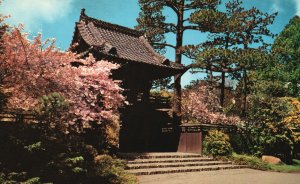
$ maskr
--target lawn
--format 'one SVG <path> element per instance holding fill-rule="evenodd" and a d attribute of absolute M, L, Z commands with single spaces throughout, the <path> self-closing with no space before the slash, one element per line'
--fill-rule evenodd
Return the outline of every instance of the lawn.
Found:
<path fill-rule="evenodd" d="M 230 160 L 238 164 L 248 165 L 250 167 L 254 169 L 267 170 L 271 170 L 281 172 L 300 172 L 300 160 L 294 159 L 293 158 L 293 163 L 292 165 L 282 164 L 278 165 L 270 164 L 267 163 L 262 161 L 260 158 L 253 156 L 236 154 L 234 153 L 233 155 L 229 157 Z"/>
<path fill-rule="evenodd" d="M 293 159 L 293 165 L 288 165 L 284 164 L 280 165 L 274 165 L 270 164 L 271 169 L 276 171 L 283 172 L 300 172 L 300 160 Z"/>

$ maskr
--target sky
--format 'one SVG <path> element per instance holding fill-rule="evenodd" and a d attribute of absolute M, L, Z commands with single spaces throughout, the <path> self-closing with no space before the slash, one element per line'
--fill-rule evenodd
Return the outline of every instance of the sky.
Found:
<path fill-rule="evenodd" d="M 63 50 L 65 50 L 69 48 L 75 27 L 75 22 L 79 20 L 80 10 L 84 7 L 88 16 L 112 23 L 132 28 L 137 25 L 136 19 L 138 16 L 140 9 L 138 4 L 138 0 L 4 0 L 0 6 L 0 13 L 4 15 L 8 15 L 12 16 L 5 21 L 11 25 L 16 26 L 21 23 L 25 25 L 25 31 L 30 33 L 33 36 L 40 32 L 43 36 L 43 38 L 55 38 L 57 47 Z M 296 15 L 300 15 L 300 0 L 243 0 L 244 6 L 246 8 L 250 8 L 254 6 L 267 13 L 278 12 L 278 16 L 276 18 L 274 24 L 269 28 L 272 32 L 277 34 L 281 32 L 290 19 Z M 207 34 L 199 33 L 192 31 L 187 31 L 184 36 L 185 43 L 193 44 L 200 43 L 207 39 Z M 183 76 L 182 81 L 183 86 L 187 84 L 192 80 L 195 80 L 204 76 L 204 74 L 191 74 L 190 72 L 186 72 Z M 174 60 L 174 51 L 168 50 L 164 56 L 171 60 Z M 175 40 L 173 36 L 168 36 L 167 41 L 171 43 Z M 166 10 L 167 19 L 172 20 L 173 16 Z M 187 64 L 191 63 L 191 60 L 184 58 L 182 63 Z M 225 3 L 227 0 L 223 0 Z"/>

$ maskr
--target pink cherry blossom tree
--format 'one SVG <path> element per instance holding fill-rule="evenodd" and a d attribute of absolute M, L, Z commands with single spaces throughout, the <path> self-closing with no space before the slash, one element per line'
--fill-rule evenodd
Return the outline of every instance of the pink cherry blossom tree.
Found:
<path fill-rule="evenodd" d="M 111 79 L 111 70 L 116 69 L 118 66 L 107 61 L 98 61 L 91 55 L 84 59 L 78 59 L 78 55 L 71 52 L 63 52 L 55 47 L 55 40 L 50 40 L 42 41 L 41 34 L 37 35 L 33 40 L 29 40 L 27 33 L 22 33 L 23 27 L 19 26 L 18 28 L 14 28 L 4 34 L 2 37 L 3 48 L 0 54 L 0 67 L 5 73 L 1 87 L 9 96 L 7 104 L 9 108 L 17 108 L 25 110 L 33 110 L 38 104 L 38 98 L 55 92 L 65 97 L 69 105 L 68 113 L 64 116 L 65 121 L 60 122 L 59 127 L 63 127 L 64 132 L 68 132 L 70 128 L 74 128 L 78 131 L 91 126 L 91 122 L 95 122 L 99 124 L 116 122 L 118 119 L 118 108 L 122 105 L 124 98 L 121 94 L 122 89 L 119 86 L 119 82 Z M 83 66 L 77 67 L 73 67 L 70 63 L 75 61 L 83 63 Z"/>
<path fill-rule="evenodd" d="M 219 105 L 218 90 L 214 85 L 207 82 L 202 82 L 191 89 L 184 91 L 182 104 L 183 120 L 185 123 L 189 123 L 193 122 L 209 124 L 226 124 L 233 125 L 238 123 L 241 121 L 239 117 L 235 116 L 226 116 L 223 112 L 222 107 Z"/>

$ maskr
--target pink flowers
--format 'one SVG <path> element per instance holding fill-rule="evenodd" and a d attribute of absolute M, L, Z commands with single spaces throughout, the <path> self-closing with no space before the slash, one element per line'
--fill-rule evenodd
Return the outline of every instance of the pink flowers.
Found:
<path fill-rule="evenodd" d="M 230 124 L 230 125 L 239 123 L 241 121 L 239 117 L 233 116 L 226 116 L 222 111 L 222 107 L 218 104 L 220 104 L 216 87 L 210 86 L 207 83 L 203 82 L 196 86 L 191 90 L 186 90 L 183 94 L 182 108 L 183 116 L 183 120 L 187 123 L 195 122 L 199 123 L 218 124 Z"/>
<path fill-rule="evenodd" d="M 69 113 L 76 117 L 68 120 L 70 125 L 75 126 L 78 119 L 87 127 L 90 121 L 95 121 L 99 124 L 105 122 L 111 122 L 116 120 L 118 116 L 118 109 L 124 101 L 124 97 L 120 94 L 122 90 L 119 86 L 117 81 L 113 81 L 110 77 L 112 69 L 115 69 L 119 66 L 106 61 L 98 61 L 91 55 L 85 59 L 77 59 L 76 54 L 69 52 L 63 52 L 55 48 L 55 41 L 49 39 L 43 42 L 41 35 L 36 36 L 33 41 L 28 40 L 26 34 L 21 33 L 22 27 L 12 29 L 12 31 L 5 33 L 3 37 L 3 51 L 0 55 L 0 68 L 7 70 L 6 75 L 3 81 L 2 88 L 11 95 L 8 100 L 8 106 L 12 108 L 20 108 L 26 110 L 31 110 L 37 105 L 39 97 L 55 92 L 59 93 L 65 97 L 70 105 Z M 77 68 L 71 66 L 70 63 L 75 61 L 81 62 L 85 65 Z"/>

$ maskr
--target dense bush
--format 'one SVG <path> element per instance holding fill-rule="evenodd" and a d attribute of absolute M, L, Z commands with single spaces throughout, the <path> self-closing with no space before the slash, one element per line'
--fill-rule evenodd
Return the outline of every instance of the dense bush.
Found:
<path fill-rule="evenodd" d="M 234 132 L 229 135 L 230 137 L 230 143 L 234 152 L 240 154 L 248 154 L 253 153 L 253 147 L 252 143 L 249 139 L 246 133 L 240 131 L 240 129 L 239 128 L 237 132 Z"/>
<path fill-rule="evenodd" d="M 115 159 L 108 155 L 100 155 L 96 157 L 95 157 L 94 161 L 95 163 L 93 175 L 89 177 L 96 179 L 93 181 L 100 183 L 107 183 L 126 184 L 132 184 L 137 183 L 137 180 L 135 176 L 128 174 L 124 171 L 124 167 L 125 169 L 126 165 L 123 161 Z M 103 179 L 101 181 L 103 182 L 99 182 L 99 178 Z"/>
<path fill-rule="evenodd" d="M 232 151 L 231 144 L 230 146 L 229 140 L 229 136 L 226 134 L 220 131 L 216 130 L 213 130 L 209 131 L 204 140 L 204 153 L 208 155 L 217 156 L 223 156 L 230 155 Z"/>
<path fill-rule="evenodd" d="M 299 134 L 300 127 L 299 118 L 300 107 L 300 103 L 297 99 L 293 98 L 286 97 L 278 98 L 265 98 L 257 96 L 253 96 L 251 100 L 251 104 L 249 111 L 249 121 L 246 125 L 244 131 L 247 135 L 249 142 L 252 142 L 252 153 L 258 156 L 265 154 L 269 155 L 273 155 L 281 158 L 285 163 L 291 163 L 292 157 L 296 157 L 299 153 L 300 133 Z"/>
<path fill-rule="evenodd" d="M 135 177 L 127 174 L 124 170 L 125 164 L 118 160 L 106 155 L 100 156 L 105 152 L 101 149 L 97 149 L 93 146 L 86 143 L 84 134 L 76 135 L 68 135 L 54 131 L 54 129 L 48 127 L 43 124 L 28 125 L 21 123 L 2 123 L 0 127 L 0 145 L 1 149 L 0 156 L 0 183 L 12 183 L 16 182 L 39 183 L 51 182 L 56 183 L 136 183 Z"/>

